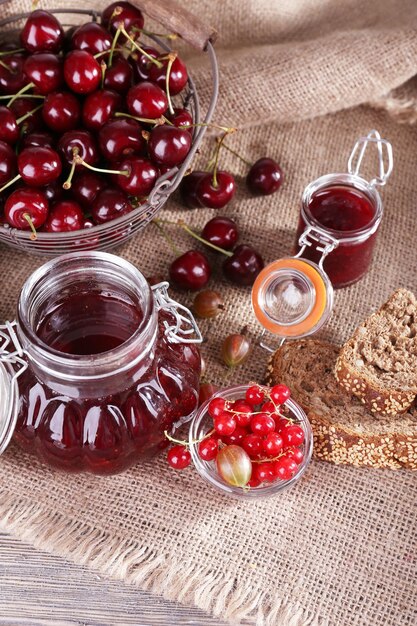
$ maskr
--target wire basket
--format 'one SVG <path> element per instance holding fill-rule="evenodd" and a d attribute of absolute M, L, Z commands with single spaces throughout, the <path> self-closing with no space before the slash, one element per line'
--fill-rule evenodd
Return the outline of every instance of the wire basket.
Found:
<path fill-rule="evenodd" d="M 29 253 L 45 256 L 55 256 L 69 252 L 91 250 L 108 250 L 120 245 L 147 226 L 163 207 L 172 193 L 177 189 L 185 173 L 189 168 L 206 131 L 206 126 L 196 126 L 193 130 L 193 137 L 191 149 L 183 163 L 160 176 L 147 199 L 127 214 L 104 224 L 81 230 L 59 233 L 38 232 L 36 240 L 32 240 L 30 231 L 23 231 L 4 224 L 0 225 L 0 242 Z M 172 18 L 172 0 L 169 3 L 169 7 L 163 7 L 163 0 L 159 11 L 156 1 L 149 4 L 148 0 L 136 1 L 135 4 L 145 13 L 159 21 L 173 32 L 177 32 L 183 39 L 207 54 L 210 62 L 213 81 L 210 101 L 203 119 L 201 119 L 199 99 L 193 79 L 189 76 L 187 88 L 175 99 L 182 98 L 182 106 L 188 109 L 192 115 L 194 124 L 207 124 L 211 121 L 218 97 L 218 67 L 216 57 L 212 43 L 214 32 L 209 32 L 192 16 L 178 7 L 174 7 L 182 19 Z M 99 21 L 100 12 L 91 9 L 48 9 L 49 12 L 62 15 L 90 17 L 92 21 Z M 31 13 L 21 13 L 0 20 L 0 29 L 5 30 L 5 37 L 14 32 L 14 26 L 26 19 Z M 146 35 L 166 53 L 172 50 L 170 44 L 155 35 Z M 63 22 L 64 28 L 75 25 Z"/>

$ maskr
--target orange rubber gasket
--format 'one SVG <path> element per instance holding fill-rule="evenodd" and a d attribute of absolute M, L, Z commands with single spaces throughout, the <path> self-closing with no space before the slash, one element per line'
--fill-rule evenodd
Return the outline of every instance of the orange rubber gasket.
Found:
<path fill-rule="evenodd" d="M 287 336 L 296 337 L 306 335 L 314 328 L 321 318 L 325 311 L 327 300 L 327 288 L 323 279 L 318 270 L 305 261 L 297 258 L 284 258 L 276 261 L 264 268 L 257 278 L 253 286 L 252 293 L 252 304 L 255 315 L 258 320 L 263 327 L 270 332 L 282 336 Z M 316 299 L 312 309 L 308 316 L 298 324 L 288 325 L 280 325 L 270 319 L 259 305 L 260 295 L 262 287 L 270 273 L 285 268 L 296 269 L 310 280 L 314 287 L 316 295 Z"/>

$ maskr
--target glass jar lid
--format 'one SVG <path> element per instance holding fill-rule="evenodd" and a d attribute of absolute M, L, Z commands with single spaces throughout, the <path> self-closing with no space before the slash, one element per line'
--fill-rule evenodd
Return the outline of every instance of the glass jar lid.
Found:
<path fill-rule="evenodd" d="M 329 318 L 333 304 L 333 288 L 327 275 L 320 266 L 308 260 L 296 257 L 287 257 L 278 260 L 265 267 L 258 276 L 253 286 L 252 293 L 252 306 L 256 317 L 265 330 L 282 338 L 300 338 L 316 332 Z"/>

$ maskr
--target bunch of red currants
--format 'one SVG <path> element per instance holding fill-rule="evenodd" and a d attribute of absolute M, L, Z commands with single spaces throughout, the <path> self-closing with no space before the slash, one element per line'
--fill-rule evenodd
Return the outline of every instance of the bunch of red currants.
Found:
<path fill-rule="evenodd" d="M 173 98 L 186 87 L 188 79 L 187 68 L 176 53 L 163 53 L 141 42 L 144 20 L 140 10 L 128 2 L 118 1 L 103 10 L 101 24 L 89 22 L 65 32 L 55 15 L 43 10 L 32 11 L 20 33 L 20 42 L 3 45 L 0 49 L 0 172 L 0 221 L 18 229 L 52 232 L 74 231 L 112 220 L 130 212 L 147 198 L 160 175 L 183 162 L 191 148 L 193 118 L 188 110 L 174 107 Z"/>

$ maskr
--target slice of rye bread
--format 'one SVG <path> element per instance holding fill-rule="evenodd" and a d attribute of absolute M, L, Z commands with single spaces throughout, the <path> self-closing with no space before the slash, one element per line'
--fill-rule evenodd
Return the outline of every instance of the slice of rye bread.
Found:
<path fill-rule="evenodd" d="M 339 351 L 339 347 L 329 343 L 311 339 L 285 342 L 272 356 L 269 363 L 267 375 L 268 384 L 286 384 L 291 390 L 292 396 L 304 409 L 312 426 L 314 437 L 314 456 L 332 463 L 395 469 L 404 468 L 417 470 L 417 411 L 404 413 L 397 420 L 385 419 L 377 420 L 356 397 L 350 395 L 339 385 L 334 376 L 334 368 Z"/>
<path fill-rule="evenodd" d="M 351 339 L 344 344 L 336 363 L 335 374 L 338 381 L 347 391 L 357 396 L 366 407 L 377 417 L 395 416 L 409 410 L 417 394 L 417 301 L 413 293 L 405 289 L 398 289 L 382 307 L 357 328 Z"/>

